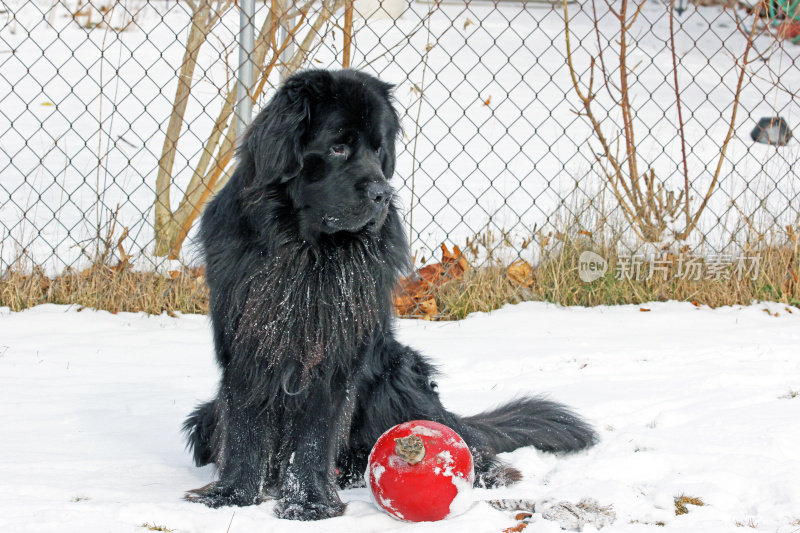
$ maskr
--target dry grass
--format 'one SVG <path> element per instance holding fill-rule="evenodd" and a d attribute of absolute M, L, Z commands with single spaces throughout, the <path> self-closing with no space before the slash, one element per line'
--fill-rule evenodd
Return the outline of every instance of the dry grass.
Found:
<path fill-rule="evenodd" d="M 687 514 L 689 510 L 686 505 L 703 506 L 706 504 L 699 498 L 682 495 L 674 499 L 675 507 L 675 514 L 680 515 Z"/>
<path fill-rule="evenodd" d="M 170 529 L 165 526 L 160 525 L 156 525 L 154 521 L 154 524 L 144 523 L 139 526 L 141 528 L 145 528 L 152 531 L 167 532 L 171 532 L 176 530 Z"/>
<path fill-rule="evenodd" d="M 59 275 L 49 276 L 44 268 L 31 260 L 24 251 L 19 253 L 17 261 L 0 275 L 0 306 L 6 306 L 15 312 L 41 304 L 65 304 L 117 312 L 144 312 L 150 314 L 159 314 L 165 312 L 173 316 L 176 312 L 193 313 L 206 313 L 208 309 L 208 293 L 205 283 L 204 268 L 183 267 L 162 273 L 137 271 L 130 260 L 134 257 L 125 251 L 123 244 L 129 233 L 127 227 L 118 227 L 117 210 L 111 213 L 107 223 L 98 226 L 96 235 L 89 246 L 82 248 L 83 256 L 89 259 L 89 267 L 79 270 L 67 266 Z"/>
<path fill-rule="evenodd" d="M 715 307 L 751 303 L 755 301 L 776 301 L 800 308 L 800 284 L 797 279 L 798 249 L 790 243 L 776 243 L 750 250 L 748 257 L 757 258 L 759 268 L 756 276 L 738 276 L 729 270 L 725 277 L 693 279 L 678 276 L 680 252 L 676 250 L 662 252 L 671 263 L 653 276 L 630 279 L 620 275 L 620 262 L 628 260 L 613 247 L 598 246 L 585 235 L 563 238 L 559 246 L 546 253 L 536 266 L 521 260 L 504 264 L 494 259 L 468 269 L 460 279 L 452 279 L 435 287 L 432 293 L 438 308 L 437 320 L 456 320 L 476 311 L 489 312 L 506 304 L 532 300 L 584 306 L 630 304 L 674 300 Z M 0 279 L 0 305 L 18 311 L 43 303 L 70 304 L 116 312 L 177 313 L 206 313 L 208 309 L 208 294 L 202 269 L 185 267 L 162 274 L 136 271 L 128 264 L 97 263 L 82 271 L 67 269 L 57 276 L 49 278 L 41 267 L 8 269 Z M 584 250 L 593 250 L 608 261 L 608 271 L 596 281 L 586 282 L 579 277 L 579 257 Z M 701 258 L 696 261 L 702 271 L 714 265 L 708 258 Z M 650 268 L 645 260 L 641 269 Z"/>
<path fill-rule="evenodd" d="M 137 272 L 129 266 L 118 267 L 99 263 L 83 271 L 67 269 L 59 276 L 48 277 L 40 266 L 31 269 L 14 268 L 7 271 L 0 279 L 0 306 L 7 306 L 16 312 L 43 303 L 66 304 L 76 304 L 80 306 L 106 310 L 112 312 L 144 312 L 152 314 L 183 312 L 188 313 L 206 313 L 208 308 L 208 296 L 201 270 L 185 268 L 171 271 L 166 275 L 149 272 Z"/>
<path fill-rule="evenodd" d="M 677 244 L 640 257 L 638 277 L 628 254 L 620 252 L 619 243 L 597 243 L 588 231 L 561 234 L 557 246 L 546 244 L 540 252 L 541 260 L 535 265 L 519 261 L 506 266 L 497 262 L 490 262 L 482 267 L 473 267 L 462 278 L 444 283 L 434 294 L 442 319 L 459 319 L 474 311 L 488 311 L 509 303 L 530 300 L 546 301 L 567 305 L 593 306 L 600 305 L 641 304 L 646 302 L 675 300 L 713 307 L 750 304 L 755 301 L 777 301 L 789 306 L 800 306 L 800 286 L 797 275 L 800 256 L 793 232 L 787 232 L 788 239 L 760 244 L 748 250 L 743 250 L 723 261 L 715 254 L 706 255 L 690 253 Z M 591 250 L 607 260 L 607 272 L 594 282 L 582 281 L 579 271 L 580 255 Z M 518 273 L 520 264 L 526 265 L 531 274 L 521 279 Z"/>
<path fill-rule="evenodd" d="M 501 266 L 491 266 L 483 268 L 472 269 L 466 273 L 462 279 L 450 281 L 442 285 L 434 294 L 441 312 L 440 319 L 455 320 L 463 318 L 472 312 L 479 311 L 487 312 L 498 308 L 508 303 L 517 303 L 521 301 L 534 299 L 532 294 L 525 286 L 516 286 L 506 275 L 506 269 Z"/>
<path fill-rule="evenodd" d="M 796 249 L 786 245 L 776 244 L 749 251 L 727 263 L 719 263 L 709 256 L 696 255 L 674 249 L 660 251 L 658 255 L 642 256 L 639 275 L 629 278 L 622 273 L 631 273 L 629 257 L 622 255 L 615 249 L 601 248 L 597 253 L 608 261 L 608 271 L 598 280 L 586 283 L 580 279 L 578 269 L 580 254 L 586 250 L 594 250 L 589 241 L 568 240 L 559 253 L 542 261 L 535 270 L 533 289 L 540 299 L 565 305 L 638 304 L 650 301 L 679 300 L 716 307 L 728 305 L 747 304 L 759 300 L 779 301 L 791 305 L 800 304 L 800 294 L 793 267 L 798 258 Z M 745 269 L 758 264 L 758 271 L 736 273 L 735 269 L 740 258 Z M 694 261 L 696 275 L 685 275 L 690 261 Z M 709 273 L 718 266 L 725 266 L 718 276 Z"/>

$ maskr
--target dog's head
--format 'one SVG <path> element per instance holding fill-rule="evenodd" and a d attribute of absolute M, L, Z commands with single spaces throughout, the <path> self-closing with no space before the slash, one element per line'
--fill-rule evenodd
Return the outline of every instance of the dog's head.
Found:
<path fill-rule="evenodd" d="M 395 144 L 400 128 L 397 114 L 392 104 L 392 86 L 364 73 L 349 70 L 335 71 L 309 70 L 292 76 L 285 82 L 255 119 L 247 132 L 242 150 L 252 163 L 252 183 L 247 184 L 245 191 L 259 191 L 259 195 L 284 202 L 296 221 L 301 237 L 314 242 L 323 234 L 377 232 L 383 224 L 392 205 L 393 190 L 389 183 L 395 164 Z"/>

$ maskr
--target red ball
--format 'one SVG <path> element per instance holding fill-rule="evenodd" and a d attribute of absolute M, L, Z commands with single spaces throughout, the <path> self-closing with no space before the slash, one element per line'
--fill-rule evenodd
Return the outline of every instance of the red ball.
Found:
<path fill-rule="evenodd" d="M 473 459 L 468 447 L 462 438 L 449 427 L 433 421 L 416 420 L 397 425 L 385 432 L 378 440 L 371 451 L 365 476 L 375 502 L 380 507 L 396 518 L 414 522 L 425 521 L 437 521 L 460 513 L 468 509 L 472 503 L 471 493 L 474 481 Z"/>

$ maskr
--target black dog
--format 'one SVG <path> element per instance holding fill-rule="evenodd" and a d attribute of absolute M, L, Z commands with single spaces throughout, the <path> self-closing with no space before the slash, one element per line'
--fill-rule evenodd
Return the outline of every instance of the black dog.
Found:
<path fill-rule="evenodd" d="M 361 72 L 311 70 L 289 78 L 249 127 L 238 155 L 238 165 L 229 182 L 208 207 L 202 219 L 201 238 L 206 260 L 215 348 L 222 375 L 217 398 L 196 408 L 184 425 L 197 466 L 216 462 L 220 480 L 187 494 L 187 499 L 211 506 L 256 504 L 266 497 L 277 498 L 276 515 L 286 519 L 313 520 L 340 515 L 344 509 L 335 489 L 362 480 L 371 446 L 388 427 L 413 419 L 431 419 L 451 427 L 463 437 L 473 452 L 477 481 L 489 487 L 519 480 L 521 473 L 499 462 L 494 455 L 528 445 L 554 452 L 579 450 L 596 442 L 593 430 L 561 405 L 537 398 L 520 399 L 495 410 L 463 419 L 442 407 L 433 380 L 436 371 L 423 356 L 394 340 L 391 294 L 399 275 L 409 266 L 408 247 L 389 181 L 393 174 L 399 123 L 388 84 Z"/>

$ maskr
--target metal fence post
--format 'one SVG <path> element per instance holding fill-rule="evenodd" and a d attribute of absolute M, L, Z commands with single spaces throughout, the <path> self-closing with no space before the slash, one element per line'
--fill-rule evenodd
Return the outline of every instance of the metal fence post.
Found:
<path fill-rule="evenodd" d="M 241 138 L 252 116 L 252 100 L 250 94 L 253 83 L 254 67 L 253 61 L 254 41 L 254 28 L 253 21 L 255 0 L 240 0 L 239 63 L 237 78 L 237 117 L 236 128 L 237 138 Z"/>

